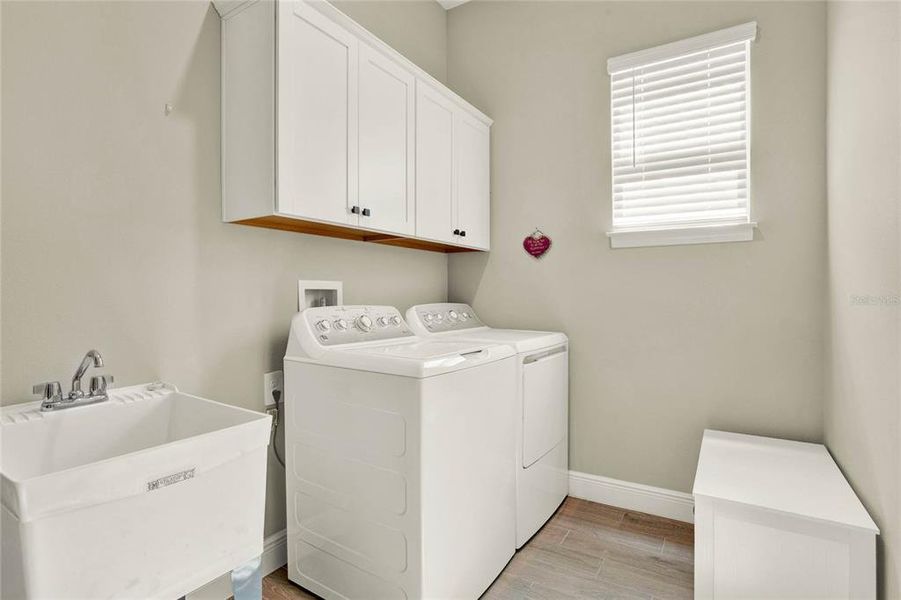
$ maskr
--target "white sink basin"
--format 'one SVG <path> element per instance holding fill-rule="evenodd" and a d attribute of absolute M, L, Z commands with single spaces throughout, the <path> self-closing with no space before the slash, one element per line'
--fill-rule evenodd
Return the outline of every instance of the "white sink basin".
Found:
<path fill-rule="evenodd" d="M 4 407 L 0 413 L 0 484 L 2 540 L 2 598 L 142 598 L 175 599 L 262 553 L 266 461 L 270 416 L 180 393 L 172 386 L 157 384 L 111 390 L 108 402 L 54 412 L 41 412 L 39 402 Z"/>

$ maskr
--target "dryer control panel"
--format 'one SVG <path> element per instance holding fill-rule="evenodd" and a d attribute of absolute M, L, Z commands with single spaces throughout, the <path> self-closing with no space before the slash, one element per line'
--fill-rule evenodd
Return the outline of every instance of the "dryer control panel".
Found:
<path fill-rule="evenodd" d="M 325 306 L 305 309 L 301 314 L 310 335 L 319 345 L 329 347 L 343 344 L 399 338 L 415 337 L 397 309 L 390 306 Z"/>
<path fill-rule="evenodd" d="M 413 323 L 414 330 L 420 327 L 431 333 L 436 333 L 448 331 L 460 331 L 484 326 L 474 311 L 469 305 L 461 303 L 436 303 L 434 304 L 419 305 L 410 310 L 408 315 Z"/>

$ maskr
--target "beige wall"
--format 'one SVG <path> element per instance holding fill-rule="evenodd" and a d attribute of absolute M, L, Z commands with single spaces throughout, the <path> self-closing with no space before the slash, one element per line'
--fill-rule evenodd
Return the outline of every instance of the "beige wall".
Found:
<path fill-rule="evenodd" d="M 2 403 L 30 400 L 31 384 L 52 378 L 66 382 L 85 351 L 94 346 L 101 351 L 119 386 L 163 379 L 195 394 L 261 410 L 262 373 L 280 368 L 291 316 L 295 310 L 297 278 L 343 279 L 346 303 L 388 303 L 404 309 L 414 303 L 443 300 L 446 294 L 446 259 L 444 255 L 220 223 L 219 167 L 219 18 L 207 2 L 2 2 L 2 307 Z M 434 25 L 414 4 L 392 6 L 393 14 L 407 21 L 385 40 L 405 49 L 408 58 L 443 64 L 444 41 L 421 37 L 420 19 Z M 268 533 L 284 527 L 282 467 L 271 461 Z M 176 107 L 170 116 L 163 115 L 166 102 Z"/>
<path fill-rule="evenodd" d="M 879 570 L 880 598 L 901 598 L 901 481 L 901 381 L 901 347 L 899 343 L 901 279 L 901 233 L 899 207 L 901 200 L 901 3 L 831 2 L 828 9 L 828 226 L 831 351 L 828 362 L 829 388 L 825 422 L 826 443 L 879 526 Z"/>
<path fill-rule="evenodd" d="M 332 4 L 411 60 L 441 82 L 446 81 L 447 49 L 446 27 L 448 13 L 434 0 L 332 0 Z"/>
<path fill-rule="evenodd" d="M 448 79 L 451 87 L 495 119 L 492 134 L 492 252 L 487 255 L 452 256 L 449 261 L 449 297 L 471 302 L 489 323 L 505 326 L 563 330 L 572 337 L 570 466 L 576 470 L 683 491 L 691 489 L 702 431 L 706 427 L 808 440 L 821 439 L 824 378 L 825 258 L 825 7 L 822 3 L 760 2 L 475 2 L 448 11 Z M 753 124 L 752 179 L 754 217 L 760 224 L 758 239 L 750 243 L 611 250 L 605 235 L 610 225 L 609 81 L 605 63 L 609 57 L 757 19 L 761 34 L 752 51 Z M 553 248 L 538 262 L 524 254 L 520 241 L 537 226 L 553 238 Z"/>

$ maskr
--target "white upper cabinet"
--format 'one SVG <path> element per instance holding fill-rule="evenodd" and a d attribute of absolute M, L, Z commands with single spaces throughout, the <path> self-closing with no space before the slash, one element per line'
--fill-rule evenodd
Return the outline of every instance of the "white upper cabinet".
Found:
<path fill-rule="evenodd" d="M 489 118 L 329 4 L 321 0 L 235 1 L 213 0 L 222 17 L 222 87 L 223 221 L 438 251 L 487 250 L 489 246 Z"/>
<path fill-rule="evenodd" d="M 415 198 L 414 179 L 415 77 L 395 62 L 362 43 L 360 47 L 359 88 L 359 191 L 360 225 L 380 231 L 410 234 L 414 232 L 414 207 Z"/>
<path fill-rule="evenodd" d="M 454 163 L 454 130 L 455 108 L 452 102 L 433 88 L 420 82 L 417 87 L 416 126 L 416 196 L 417 200 L 416 233 L 418 237 L 452 243 L 460 243 L 459 230 L 455 230 L 455 217 L 454 194 L 455 190 Z"/>
<path fill-rule="evenodd" d="M 352 211 L 357 195 L 357 157 L 359 42 L 355 36 L 303 2 L 280 2 L 278 12 L 278 153 L 278 212 L 327 222 L 357 224 L 358 216 Z"/>
<path fill-rule="evenodd" d="M 490 198 L 489 154 L 490 146 L 489 128 L 485 123 L 472 117 L 463 111 L 458 111 L 455 116 L 454 127 L 456 178 L 456 228 L 460 231 L 459 236 L 463 244 L 486 250 L 489 248 Z"/>
<path fill-rule="evenodd" d="M 416 233 L 418 237 L 485 250 L 489 249 L 490 202 L 489 149 L 490 141 L 488 125 L 465 110 L 438 88 L 419 81 L 417 88 L 416 152 L 416 188 L 417 206 Z"/>

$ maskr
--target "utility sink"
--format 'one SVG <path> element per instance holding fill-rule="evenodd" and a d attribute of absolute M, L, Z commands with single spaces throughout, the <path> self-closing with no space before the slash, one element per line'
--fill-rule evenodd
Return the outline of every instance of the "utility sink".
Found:
<path fill-rule="evenodd" d="M 105 598 L 175 599 L 262 554 L 266 466 L 270 416 L 185 394 L 168 384 L 151 384 L 111 390 L 107 402 L 53 412 L 41 412 L 39 402 L 8 406 L 0 411 L 0 484 L 2 540 L 2 598 L 100 599 Z"/>

